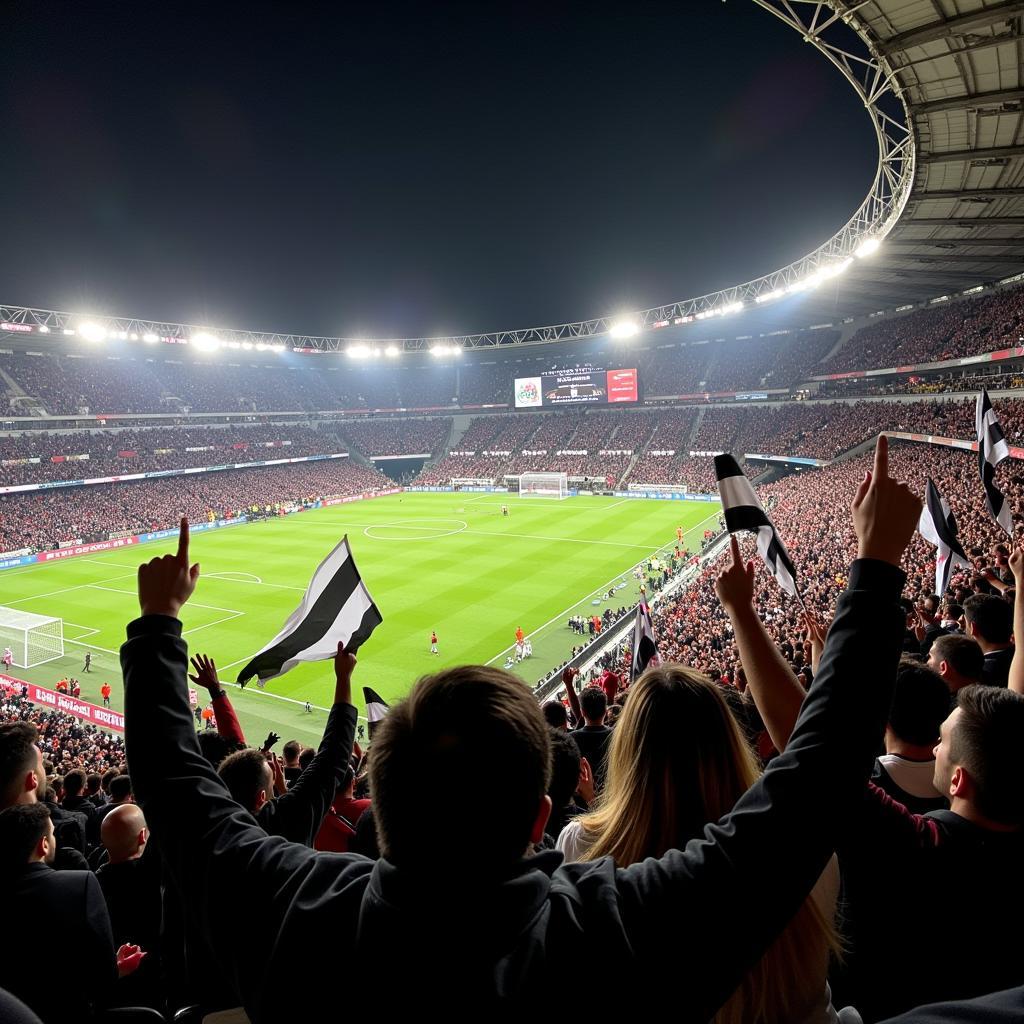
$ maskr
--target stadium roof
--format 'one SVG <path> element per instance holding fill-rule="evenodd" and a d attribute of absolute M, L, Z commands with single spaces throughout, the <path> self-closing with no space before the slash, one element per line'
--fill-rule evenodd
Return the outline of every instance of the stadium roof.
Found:
<path fill-rule="evenodd" d="M 873 0 L 834 4 L 876 57 L 889 64 L 910 117 L 916 152 L 916 171 L 907 204 L 874 260 L 856 264 L 837 282 L 834 296 L 818 295 L 804 307 L 814 318 L 859 315 L 900 304 L 917 302 L 1024 272 L 1024 82 L 1022 78 L 1024 3 L 1019 0 Z"/>
<path fill-rule="evenodd" d="M 0 331 L 120 338 L 305 351 L 345 350 L 357 357 L 430 349 L 442 357 L 459 349 L 546 343 L 601 336 L 624 337 L 641 330 L 727 317 L 719 330 L 732 336 L 829 323 L 935 299 L 1024 273 L 1024 82 L 1022 76 L 1024 0 L 750 0 L 812 43 L 857 92 L 873 125 L 878 145 L 877 170 L 865 200 L 842 228 L 811 254 L 753 281 L 646 310 L 545 327 L 517 329 L 448 338 L 378 339 L 330 338 L 224 330 L 130 318 L 83 318 L 67 313 L 0 305 Z M 828 188 L 827 180 L 807 187 Z"/>

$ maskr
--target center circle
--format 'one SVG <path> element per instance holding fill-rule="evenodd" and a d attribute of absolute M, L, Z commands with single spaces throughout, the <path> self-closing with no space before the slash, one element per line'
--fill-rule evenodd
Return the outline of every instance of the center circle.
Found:
<path fill-rule="evenodd" d="M 432 540 L 457 534 L 468 528 L 468 524 L 463 520 L 431 518 L 417 518 L 388 523 L 371 525 L 364 528 L 364 535 L 372 539 L 382 539 L 392 541 L 417 541 Z M 434 525 L 414 525 L 416 524 L 436 524 Z"/>

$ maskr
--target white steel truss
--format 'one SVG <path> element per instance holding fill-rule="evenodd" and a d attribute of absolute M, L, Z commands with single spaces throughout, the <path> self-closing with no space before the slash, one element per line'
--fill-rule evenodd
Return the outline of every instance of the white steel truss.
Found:
<path fill-rule="evenodd" d="M 623 315 L 607 316 L 556 325 L 449 337 L 376 339 L 314 336 L 219 329 L 122 317 L 84 317 L 64 312 L 0 305 L 0 331 L 75 335 L 84 322 L 100 327 L 108 337 L 132 340 L 188 343 L 196 334 L 214 334 L 219 343 L 243 348 L 321 352 L 341 351 L 356 346 L 382 351 L 384 346 L 395 346 L 408 351 L 457 348 L 468 349 L 548 343 L 607 335 L 624 320 L 630 331 L 684 323 L 737 312 L 750 303 L 763 303 L 812 288 L 845 270 L 867 243 L 878 243 L 893 229 L 907 202 L 914 179 L 916 152 L 906 100 L 888 61 L 872 45 L 855 15 L 868 1 L 845 3 L 840 0 L 751 0 L 801 35 L 835 66 L 859 96 L 872 122 L 878 145 L 876 172 L 867 196 L 846 224 L 813 252 L 787 266 L 750 281 L 703 295 Z"/>

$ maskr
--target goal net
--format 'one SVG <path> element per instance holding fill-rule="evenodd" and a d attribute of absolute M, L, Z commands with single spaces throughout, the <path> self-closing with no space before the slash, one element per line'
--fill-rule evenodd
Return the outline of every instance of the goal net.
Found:
<path fill-rule="evenodd" d="M 519 494 L 523 497 L 549 498 L 559 500 L 568 498 L 568 487 L 567 474 L 563 472 L 559 473 L 547 473 L 524 473 L 519 478 Z"/>
<path fill-rule="evenodd" d="M 30 668 L 64 656 L 63 619 L 25 612 L 13 608 L 0 606 L 0 652 L 9 646 L 13 655 L 13 664 L 20 668 Z"/>

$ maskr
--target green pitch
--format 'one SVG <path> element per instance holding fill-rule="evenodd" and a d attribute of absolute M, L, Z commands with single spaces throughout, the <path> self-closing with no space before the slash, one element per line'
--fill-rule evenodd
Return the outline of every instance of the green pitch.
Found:
<path fill-rule="evenodd" d="M 419 675 L 464 662 L 503 665 L 518 625 L 533 639 L 533 656 L 515 669 L 530 685 L 567 657 L 577 638 L 565 625 L 569 617 L 633 603 L 638 585 L 631 568 L 657 550 L 674 546 L 677 526 L 683 526 L 691 552 L 720 511 L 717 503 L 583 497 L 557 501 L 490 494 L 406 493 L 192 536 L 192 554 L 202 567 L 201 579 L 183 618 L 190 651 L 213 655 L 225 683 L 233 682 L 240 667 L 275 635 L 295 606 L 318 563 L 346 532 L 360 570 L 385 619 L 359 654 L 354 696 L 361 705 L 362 685 L 372 686 L 388 701 L 400 698 Z M 87 700 L 98 703 L 102 682 L 113 685 L 112 706 L 123 707 L 117 651 L 127 622 L 138 614 L 134 576 L 139 562 L 174 549 L 170 541 L 87 555 L 0 573 L 0 604 L 64 619 L 66 657 L 42 666 L 12 673 L 51 688 L 63 674 L 78 677 Z M 250 742 L 260 743 L 270 728 L 315 746 L 334 690 L 331 663 L 300 666 L 263 690 L 228 688 Z M 438 632 L 439 655 L 430 655 L 430 630 Z M 92 673 L 82 673 L 85 651 L 93 654 Z M 611 586 L 626 582 L 611 600 L 603 598 Z M 303 710 L 306 699 L 315 706 L 312 715 Z"/>

